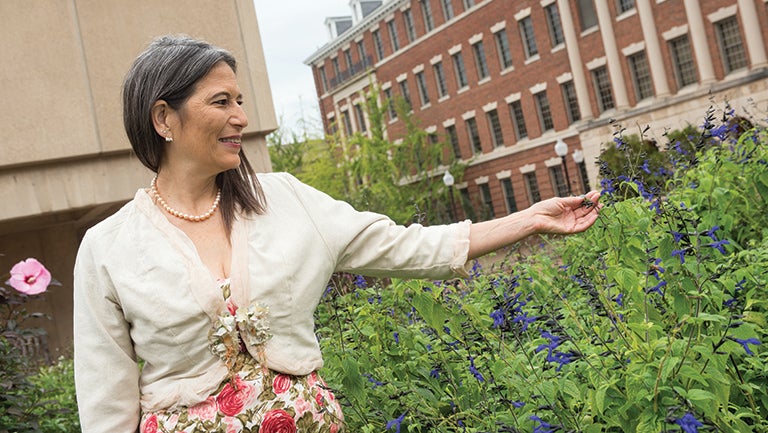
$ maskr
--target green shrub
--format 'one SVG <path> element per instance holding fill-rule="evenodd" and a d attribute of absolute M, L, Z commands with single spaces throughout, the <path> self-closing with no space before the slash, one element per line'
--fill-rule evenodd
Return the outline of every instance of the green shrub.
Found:
<path fill-rule="evenodd" d="M 454 432 L 641 432 L 680 431 L 767 432 L 768 428 L 768 353 L 762 344 L 766 340 L 768 307 L 768 165 L 767 136 L 763 130 L 750 130 L 736 141 L 727 122 L 716 126 L 708 116 L 700 140 L 708 142 L 694 155 L 669 155 L 672 162 L 687 161 L 663 183 L 668 192 L 653 191 L 643 181 L 624 176 L 604 179 L 604 198 L 608 203 L 595 226 L 584 234 L 550 241 L 554 254 L 535 254 L 487 272 L 474 269 L 472 278 L 441 283 L 396 280 L 389 284 L 355 279 L 355 286 L 333 287 L 338 294 L 325 297 L 318 311 L 318 330 L 326 363 L 322 374 L 338 392 L 351 431 Z M 634 189 L 638 196 L 628 199 L 615 193 Z"/>
<path fill-rule="evenodd" d="M 71 357 L 61 357 L 55 365 L 42 367 L 37 373 L 29 378 L 30 383 L 34 386 L 35 391 L 33 396 L 36 406 L 33 412 L 38 416 L 41 432 L 48 433 L 58 433 L 79 432 L 80 428 L 75 391 L 74 376 L 74 363 Z"/>

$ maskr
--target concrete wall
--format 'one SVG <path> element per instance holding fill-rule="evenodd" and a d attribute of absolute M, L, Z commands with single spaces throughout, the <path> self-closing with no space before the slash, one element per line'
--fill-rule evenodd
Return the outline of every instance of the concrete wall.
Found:
<path fill-rule="evenodd" d="M 134 58 L 158 35 L 181 33 L 200 38 L 230 50 L 239 61 L 238 75 L 250 124 L 245 131 L 243 147 L 257 171 L 271 171 L 265 136 L 277 127 L 253 0 L 188 0 L 181 2 L 154 0 L 61 0 L 49 1 L 3 0 L 0 4 L 0 82 L 6 103 L 0 105 L 0 178 L 0 273 L 26 257 L 38 257 L 63 285 L 52 287 L 45 300 L 35 307 L 53 314 L 53 320 L 45 323 L 52 349 L 65 348 L 71 343 L 72 268 L 79 240 L 86 229 L 113 212 L 133 196 L 137 189 L 149 184 L 150 174 L 130 152 L 130 146 L 123 130 L 120 91 L 124 75 Z"/>

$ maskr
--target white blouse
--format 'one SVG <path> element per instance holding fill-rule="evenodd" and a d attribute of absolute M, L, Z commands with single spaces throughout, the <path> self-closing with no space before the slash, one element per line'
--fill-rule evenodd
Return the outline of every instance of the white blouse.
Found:
<path fill-rule="evenodd" d="M 82 241 L 75 266 L 74 299 L 75 376 L 79 409 L 83 432 L 136 432 L 141 411 L 154 411 L 198 404 L 211 394 L 228 374 L 225 365 L 209 348 L 208 335 L 212 320 L 227 309 L 216 279 L 201 260 L 191 239 L 171 223 L 142 188 L 121 210 L 89 230 Z M 469 221 L 443 226 L 399 226 L 383 215 L 357 211 L 345 202 L 338 201 L 284 173 L 258 174 L 268 204 L 264 215 L 240 215 L 233 224 L 231 284 L 233 301 L 240 307 L 257 301 L 268 306 L 272 337 L 266 345 L 267 367 L 287 374 L 304 375 L 322 367 L 323 362 L 314 330 L 313 314 L 333 272 L 343 271 L 372 276 L 443 278 L 464 274 L 469 247 Z M 141 371 L 137 359 L 145 361 Z"/>

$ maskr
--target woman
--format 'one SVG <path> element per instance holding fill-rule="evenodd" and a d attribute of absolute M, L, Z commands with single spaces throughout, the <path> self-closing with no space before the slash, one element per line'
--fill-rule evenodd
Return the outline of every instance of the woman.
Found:
<path fill-rule="evenodd" d="M 316 373 L 323 362 L 314 332 L 313 313 L 332 272 L 343 271 L 373 276 L 444 278 L 465 274 L 465 262 L 536 233 L 576 233 L 587 229 L 597 217 L 599 195 L 594 191 L 583 198 L 558 198 L 541 202 L 524 211 L 496 220 L 474 224 L 467 221 L 445 226 L 398 226 L 383 215 L 357 211 L 285 174 L 255 174 L 241 149 L 242 131 L 248 124 L 236 78 L 236 61 L 227 51 L 187 37 L 160 37 L 138 57 L 125 78 L 123 93 L 125 129 L 137 157 L 156 175 L 148 188 L 140 189 L 125 207 L 86 233 L 75 266 L 75 358 L 77 395 L 84 432 L 225 431 L 263 431 L 335 432 L 344 430 L 341 408 Z"/>

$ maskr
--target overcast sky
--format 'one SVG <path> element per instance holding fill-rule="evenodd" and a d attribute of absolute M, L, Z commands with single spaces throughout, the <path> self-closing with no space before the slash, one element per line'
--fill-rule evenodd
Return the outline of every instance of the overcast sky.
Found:
<path fill-rule="evenodd" d="M 275 108 L 280 123 L 286 125 L 297 132 L 297 125 L 302 117 L 311 121 L 320 131 L 321 127 L 319 109 L 317 103 L 317 95 L 311 71 L 303 62 L 319 48 L 330 41 L 324 22 L 326 17 L 352 15 L 348 0 L 290 0 L 286 1 L 266 0 L 254 0 Z"/>

